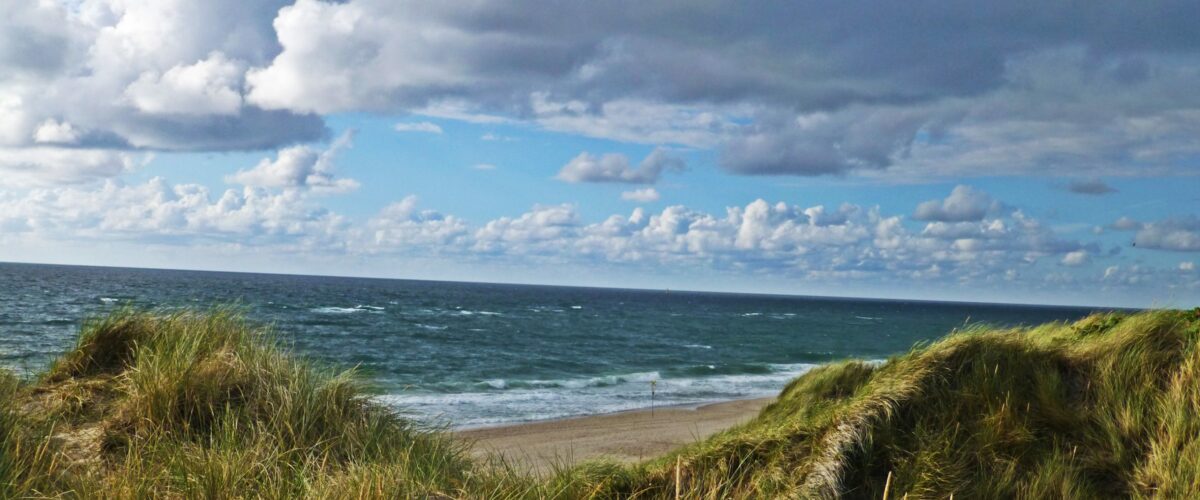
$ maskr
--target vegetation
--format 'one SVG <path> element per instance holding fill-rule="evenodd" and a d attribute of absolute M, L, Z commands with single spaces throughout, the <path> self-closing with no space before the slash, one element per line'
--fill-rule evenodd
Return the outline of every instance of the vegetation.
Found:
<path fill-rule="evenodd" d="M 34 381 L 0 376 L 0 497 L 79 497 L 550 498 L 656 498 L 801 497 L 893 498 L 1196 497 L 1200 494 L 1200 310 L 1096 315 L 1072 324 L 1050 324 L 1030 329 L 969 328 L 878 365 L 850 361 L 824 366 L 796 379 L 755 420 L 658 459 L 633 466 L 591 461 L 534 478 L 504 463 L 471 461 L 466 445 L 438 429 L 424 428 L 369 400 L 351 372 L 336 372 L 290 356 L 272 341 L 269 330 L 253 327 L 229 310 L 159 314 L 126 310 L 86 322 L 77 346 Z"/>

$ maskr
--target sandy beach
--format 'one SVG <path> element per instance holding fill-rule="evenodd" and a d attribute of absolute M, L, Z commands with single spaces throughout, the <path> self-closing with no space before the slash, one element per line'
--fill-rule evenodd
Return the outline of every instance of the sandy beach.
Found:
<path fill-rule="evenodd" d="M 481 457 L 496 453 L 515 463 L 540 471 L 550 464 L 572 463 L 596 457 L 606 457 L 625 462 L 631 462 L 653 457 L 679 446 L 696 441 L 719 431 L 750 420 L 774 398 L 761 398 L 714 403 L 693 407 L 671 407 L 539 422 L 459 431 L 459 436 L 476 442 L 472 452 Z"/>

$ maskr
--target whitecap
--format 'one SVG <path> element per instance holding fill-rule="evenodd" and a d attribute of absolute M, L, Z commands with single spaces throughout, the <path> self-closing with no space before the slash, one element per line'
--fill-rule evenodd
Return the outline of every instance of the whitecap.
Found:
<path fill-rule="evenodd" d="M 321 314 L 347 314 L 365 312 L 363 309 L 356 308 L 339 307 L 330 306 L 326 307 L 321 307 L 310 309 L 310 312 Z"/>
<path fill-rule="evenodd" d="M 116 298 L 104 297 L 100 297 L 99 300 L 104 303 L 109 304 L 114 303 L 119 301 L 120 300 Z"/>
<path fill-rule="evenodd" d="M 712 346 L 708 345 L 698 344 L 687 344 L 682 346 L 686 348 L 705 349 L 712 349 Z"/>

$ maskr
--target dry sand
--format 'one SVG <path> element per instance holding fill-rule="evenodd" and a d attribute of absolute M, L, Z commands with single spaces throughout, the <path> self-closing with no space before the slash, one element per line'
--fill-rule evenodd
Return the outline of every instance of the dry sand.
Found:
<path fill-rule="evenodd" d="M 500 454 L 514 464 L 544 472 L 549 464 L 569 464 L 596 457 L 605 457 L 625 462 L 631 462 L 653 457 L 751 419 L 774 398 L 764 398 L 715 403 L 696 407 L 671 407 L 610 414 L 459 431 L 457 435 L 475 442 L 473 453 L 481 458 L 493 453 Z"/>

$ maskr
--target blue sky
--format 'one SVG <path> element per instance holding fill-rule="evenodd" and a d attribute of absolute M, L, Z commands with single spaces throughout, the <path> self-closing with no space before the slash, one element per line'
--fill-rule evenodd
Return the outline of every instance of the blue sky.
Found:
<path fill-rule="evenodd" d="M 643 5 L 480 3 L 455 5 L 367 0 L 226 2 L 84 0 L 63 3 L 8 1 L 0 36 L 0 260 L 413 278 L 859 296 L 1105 305 L 1191 306 L 1200 298 L 1200 93 L 1200 43 L 1190 31 L 1198 6 L 1185 2 L 1065 12 L 1030 2 L 980 8 L 966 3 L 921 2 L 901 8 L 874 2 Z"/>

